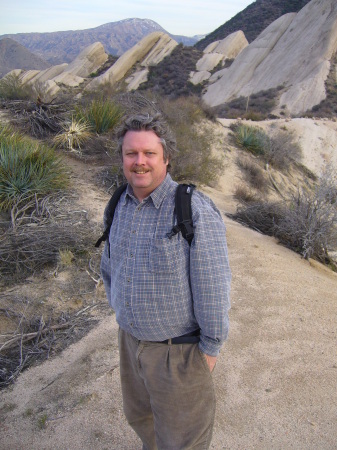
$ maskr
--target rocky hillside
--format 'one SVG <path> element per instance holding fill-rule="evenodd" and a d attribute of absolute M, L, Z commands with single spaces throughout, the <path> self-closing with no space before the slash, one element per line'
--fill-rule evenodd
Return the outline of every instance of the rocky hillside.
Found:
<path fill-rule="evenodd" d="M 121 55 L 135 45 L 144 37 L 153 32 L 158 31 L 167 33 L 161 26 L 152 20 L 132 18 L 120 21 L 108 23 L 95 28 L 83 30 L 54 32 L 50 33 L 23 33 L 1 36 L 13 39 L 43 58 L 53 65 L 72 61 L 83 49 L 96 42 L 101 42 L 104 47 L 106 53 L 113 55 Z M 182 36 L 172 36 L 177 42 L 181 42 L 185 45 L 192 45 L 196 42 L 197 38 L 190 38 Z"/>
<path fill-rule="evenodd" d="M 49 64 L 43 59 L 30 51 L 22 45 L 18 43 L 14 40 L 9 38 L 5 38 L 0 40 L 0 77 L 1 77 L 10 71 L 14 69 L 20 68 L 25 70 L 34 69 L 38 69 L 42 70 L 48 68 Z"/>
<path fill-rule="evenodd" d="M 257 0 L 224 24 L 209 34 L 203 39 L 197 42 L 195 46 L 201 50 L 205 49 L 208 45 L 214 41 L 224 39 L 230 34 L 239 30 L 243 31 L 248 41 L 251 42 L 269 25 L 278 18 L 283 15 L 292 12 L 298 12 L 311 0 L 285 0 L 281 1 L 277 0 Z"/>
<path fill-rule="evenodd" d="M 273 114 L 294 115 L 302 114 L 327 98 L 327 93 L 325 84 L 333 67 L 333 63 L 337 50 L 337 5 L 335 0 L 313 0 L 297 13 L 290 13 L 282 16 L 270 25 L 248 46 L 241 52 L 230 67 L 217 72 L 209 79 L 210 84 L 203 98 L 209 106 L 218 106 L 229 102 L 234 99 L 245 98 L 248 106 L 251 97 L 260 93 L 273 90 L 275 104 Z"/>

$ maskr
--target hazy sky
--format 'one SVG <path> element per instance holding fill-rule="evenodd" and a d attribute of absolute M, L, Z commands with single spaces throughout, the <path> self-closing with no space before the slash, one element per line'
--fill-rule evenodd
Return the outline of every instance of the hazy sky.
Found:
<path fill-rule="evenodd" d="M 150 19 L 156 22 L 171 34 L 190 36 L 209 33 L 227 21 L 255 0 L 144 0 L 140 1 L 130 0 L 0 0 L 0 35 L 7 34 L 33 32 L 45 32 L 93 28 L 103 24 L 129 18 L 135 18 Z"/>

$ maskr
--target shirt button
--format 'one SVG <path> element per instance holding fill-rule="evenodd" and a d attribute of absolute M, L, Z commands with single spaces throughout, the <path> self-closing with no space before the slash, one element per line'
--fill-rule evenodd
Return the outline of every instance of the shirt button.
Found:
<path fill-rule="evenodd" d="M 127 282 L 130 283 L 131 281 L 130 277 L 129 279 L 128 277 Z"/>
<path fill-rule="evenodd" d="M 135 325 L 132 323 L 130 323 L 130 326 L 133 327 Z"/>
<path fill-rule="evenodd" d="M 131 253 L 130 256 L 132 258 L 135 256 Z"/>
<path fill-rule="evenodd" d="M 128 302 L 126 302 L 126 306 L 130 306 L 130 303 Z"/>

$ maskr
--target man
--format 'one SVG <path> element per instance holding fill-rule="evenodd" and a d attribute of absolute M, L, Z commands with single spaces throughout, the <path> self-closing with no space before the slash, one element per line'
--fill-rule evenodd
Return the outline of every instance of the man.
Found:
<path fill-rule="evenodd" d="M 144 450 L 208 449 L 211 441 L 215 410 L 215 398 L 212 374 L 220 348 L 228 333 L 228 321 L 230 278 L 224 224 L 219 212 L 209 198 L 194 190 L 192 197 L 192 210 L 194 235 L 191 247 L 180 233 L 172 237 L 167 237 L 175 223 L 174 200 L 177 185 L 168 174 L 169 162 L 176 148 L 166 125 L 157 117 L 138 115 L 127 119 L 118 134 L 124 172 L 128 185 L 116 208 L 108 242 L 105 247 L 100 268 L 109 302 L 115 311 L 119 329 L 120 368 L 124 410 L 127 420 L 142 440 Z"/>

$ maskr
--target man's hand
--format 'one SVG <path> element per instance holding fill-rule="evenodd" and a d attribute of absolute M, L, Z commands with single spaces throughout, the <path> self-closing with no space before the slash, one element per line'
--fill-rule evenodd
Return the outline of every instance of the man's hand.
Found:
<path fill-rule="evenodd" d="M 211 356 L 204 353 L 203 353 L 205 357 L 210 370 L 210 372 L 212 372 L 215 366 L 217 359 L 217 357 Z"/>

